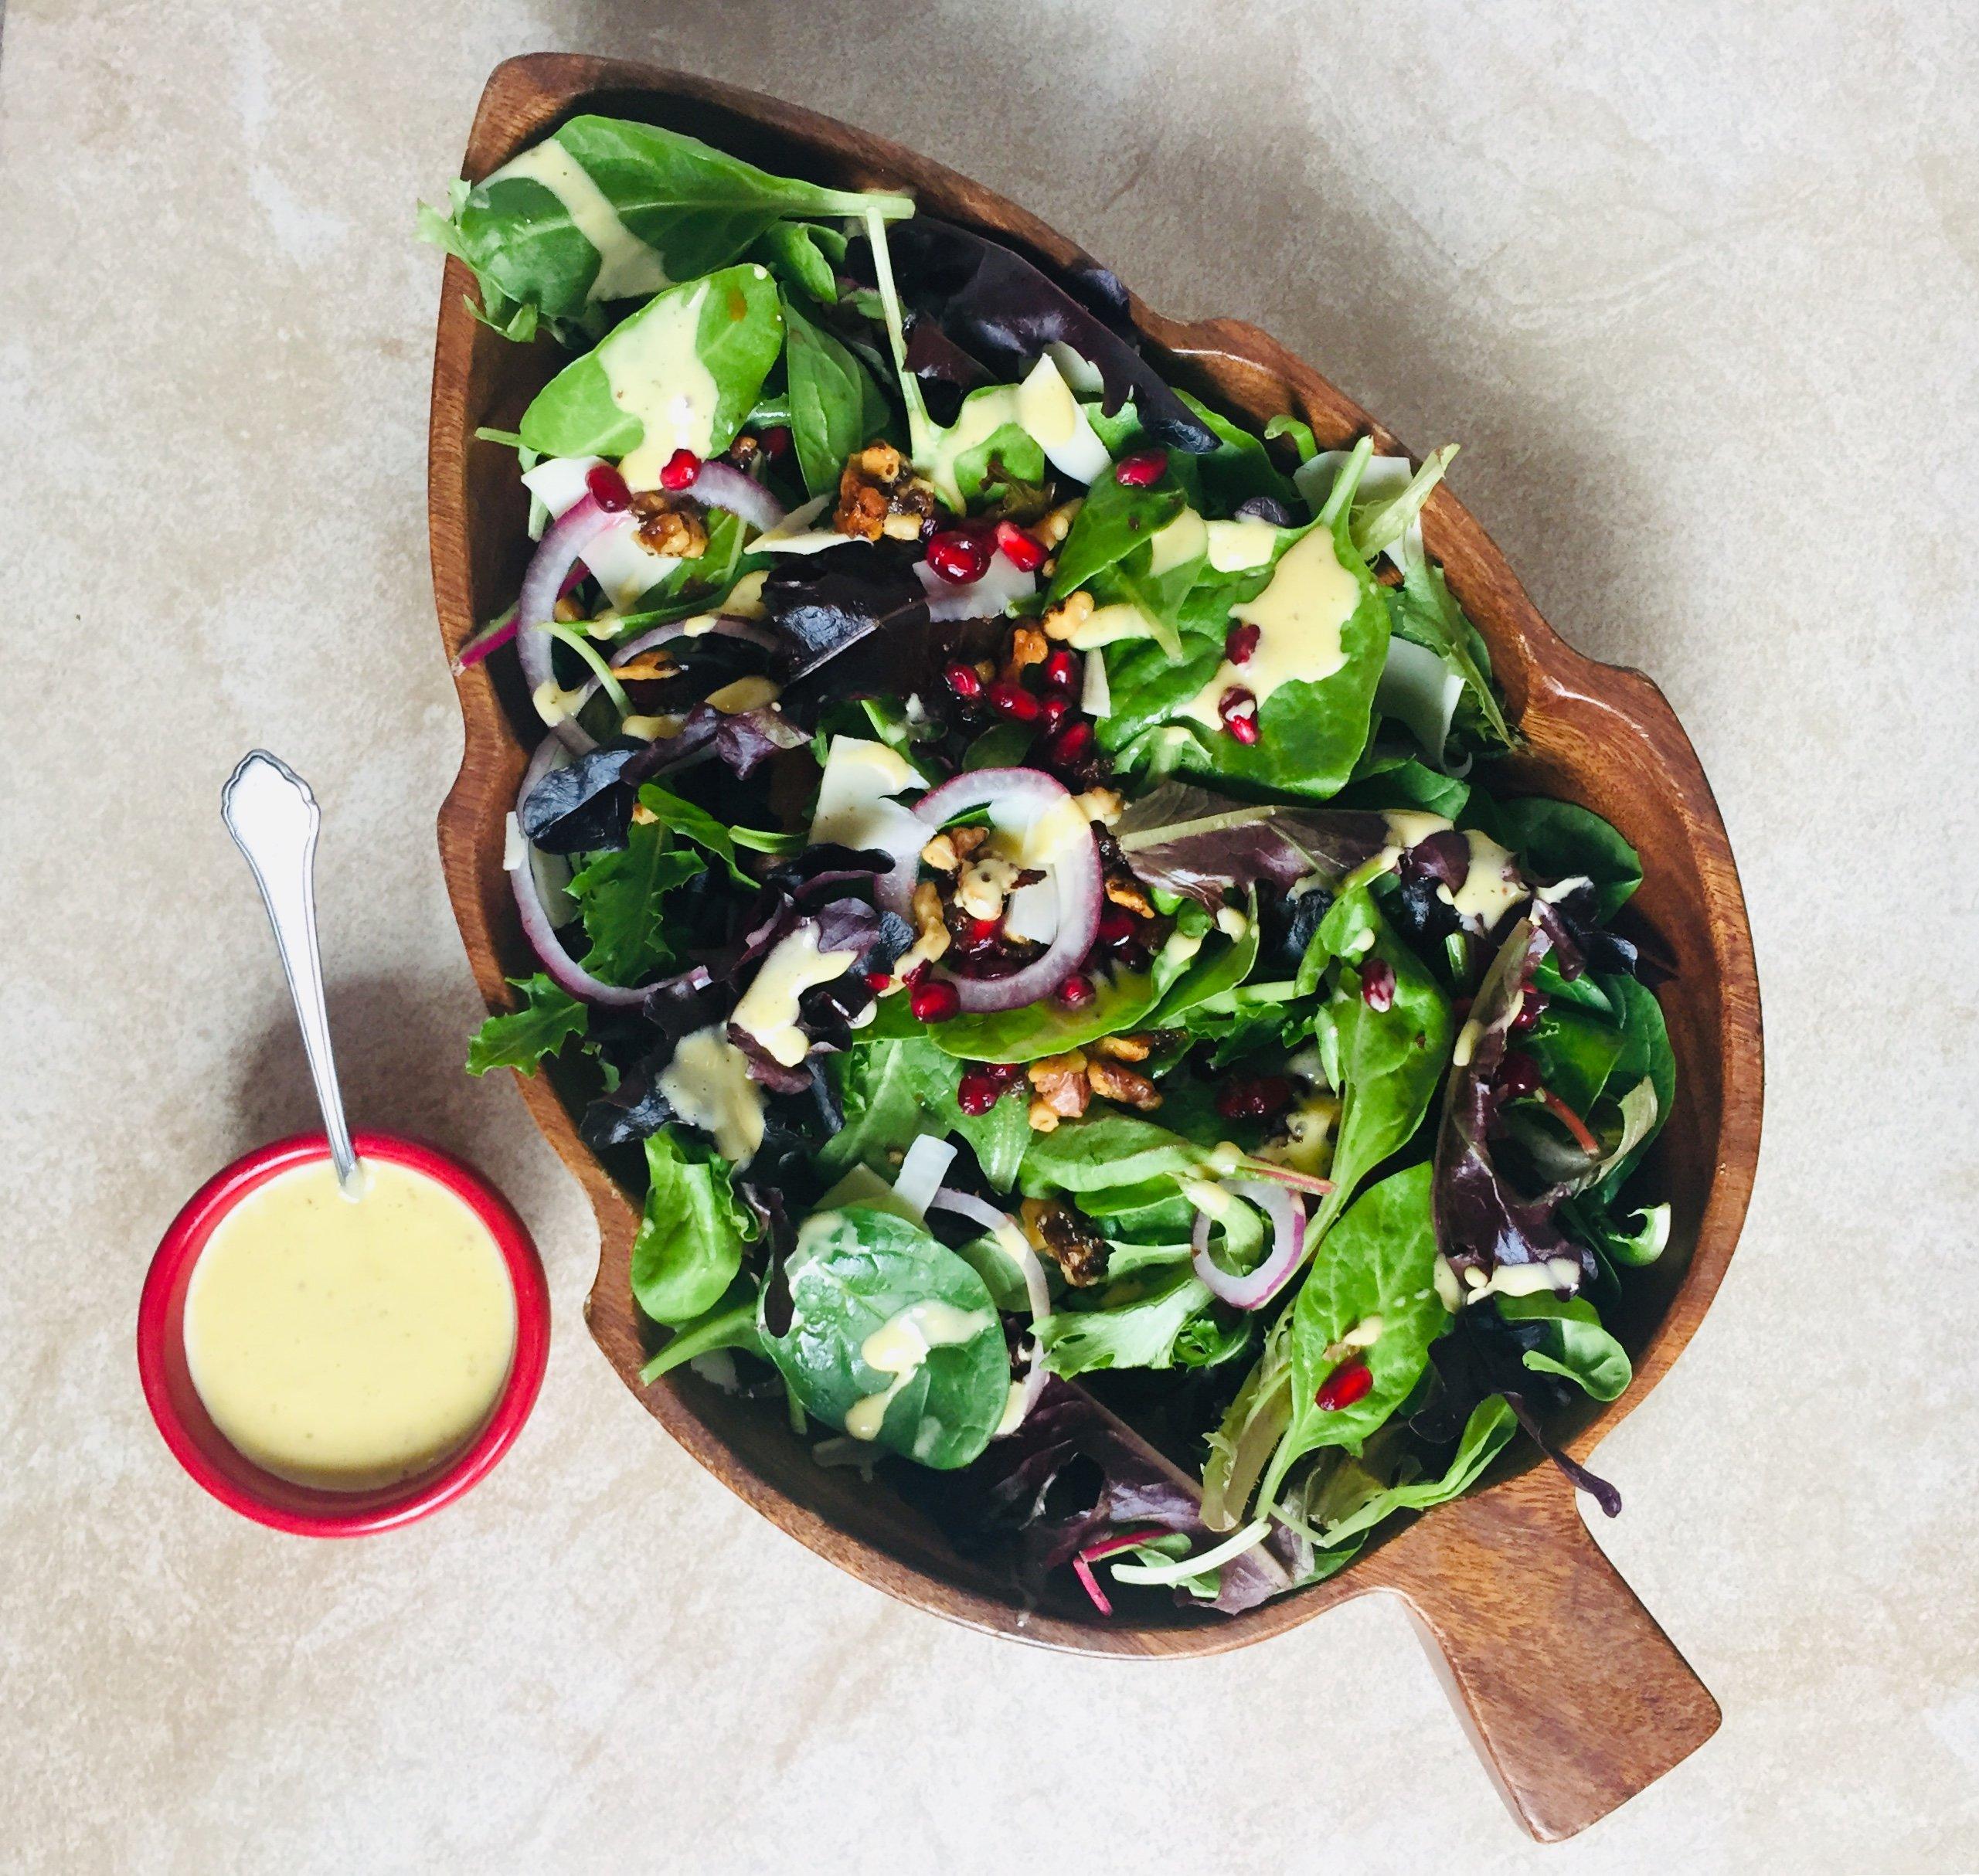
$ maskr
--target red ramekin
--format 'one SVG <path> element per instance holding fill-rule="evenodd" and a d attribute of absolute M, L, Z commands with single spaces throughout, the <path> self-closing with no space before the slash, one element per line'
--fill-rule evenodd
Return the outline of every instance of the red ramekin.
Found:
<path fill-rule="evenodd" d="M 195 1263 L 221 1222 L 243 1198 L 283 1172 L 331 1156 L 323 1134 L 297 1136 L 262 1146 L 216 1174 L 185 1205 L 166 1232 L 150 1266 L 141 1300 L 136 1335 L 139 1371 L 148 1405 L 169 1449 L 192 1478 L 213 1497 L 243 1515 L 277 1530 L 315 1537 L 353 1537 L 403 1525 L 460 1497 L 493 1468 L 515 1439 L 539 1394 L 547 1356 L 550 1313 L 545 1276 L 536 1249 L 512 1206 L 475 1171 L 428 1144 L 402 1137 L 362 1132 L 353 1138 L 359 1157 L 393 1162 L 436 1181 L 468 1204 L 494 1236 L 512 1285 L 516 1310 L 515 1348 L 508 1376 L 486 1422 L 463 1449 L 419 1476 L 366 1491 L 337 1492 L 301 1485 L 270 1473 L 246 1458 L 217 1430 L 191 1378 L 184 1343 L 184 1306 Z"/>

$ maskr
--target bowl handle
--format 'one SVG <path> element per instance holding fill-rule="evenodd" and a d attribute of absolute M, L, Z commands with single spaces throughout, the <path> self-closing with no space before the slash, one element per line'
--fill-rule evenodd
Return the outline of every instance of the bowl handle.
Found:
<path fill-rule="evenodd" d="M 1717 1703 L 1592 1539 L 1566 1482 L 1544 1463 L 1479 1495 L 1441 1507 L 1412 1533 L 1404 1580 L 1396 1583 L 1484 1762 L 1517 1818 L 1536 1839 L 1556 1841 L 1586 1828 L 1662 1776 L 1708 1739 L 1720 1722 Z"/>

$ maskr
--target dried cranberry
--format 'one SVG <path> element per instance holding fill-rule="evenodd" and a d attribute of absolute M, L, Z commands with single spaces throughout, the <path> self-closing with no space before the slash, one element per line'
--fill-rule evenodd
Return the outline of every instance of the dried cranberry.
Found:
<path fill-rule="evenodd" d="M 631 498 L 630 489 L 620 471 L 610 464 L 601 463 L 593 467 L 586 475 L 587 490 L 601 510 L 614 514 L 628 508 Z"/>
<path fill-rule="evenodd" d="M 1396 980 L 1392 967 L 1386 960 L 1377 957 L 1368 958 L 1361 971 L 1361 995 L 1368 1008 L 1378 1013 L 1386 1012 L 1393 1007 Z"/>
<path fill-rule="evenodd" d="M 1521 1052 L 1510 1052 L 1505 1055 L 1494 1079 L 1494 1089 L 1503 1099 L 1508 1100 L 1524 1098 L 1540 1091 L 1543 1079 L 1538 1064 L 1532 1056 Z"/>
<path fill-rule="evenodd" d="M 1366 1358 L 1356 1355 L 1340 1364 L 1330 1372 L 1316 1392 L 1315 1403 L 1322 1411 L 1341 1411 L 1365 1398 L 1372 1390 L 1374 1379 Z"/>
<path fill-rule="evenodd" d="M 702 466 L 702 459 L 691 450 L 682 447 L 675 450 L 659 472 L 660 486 L 668 491 L 678 492 L 689 488 L 698 477 Z"/>
<path fill-rule="evenodd" d="M 1247 745 L 1256 744 L 1259 735 L 1256 698 L 1251 692 L 1240 686 L 1230 686 L 1219 700 L 1218 710 L 1226 731 L 1240 743 Z"/>
<path fill-rule="evenodd" d="M 931 1023 L 948 1021 L 961 1013 L 961 999 L 956 986 L 947 979 L 925 976 L 910 990 L 910 1007 L 912 1015 L 918 1021 Z"/>
<path fill-rule="evenodd" d="M 1042 714 L 1039 700 L 1016 681 L 1001 679 L 989 686 L 988 697 L 991 707 L 998 715 L 1011 721 L 1022 723 L 1035 722 Z"/>
<path fill-rule="evenodd" d="M 1066 979 L 1056 992 L 1057 1001 L 1066 1008 L 1075 1009 L 1086 1008 L 1094 1001 L 1097 992 L 1092 980 L 1083 974 L 1075 973 Z"/>
<path fill-rule="evenodd" d="M 994 535 L 995 545 L 1019 571 L 1034 572 L 1041 565 L 1047 552 L 1044 543 L 1007 519 L 997 523 Z"/>
<path fill-rule="evenodd" d="M 990 539 L 978 528 L 954 527 L 941 530 L 931 537 L 927 545 L 927 562 L 939 577 L 951 584 L 968 584 L 981 579 L 988 568 L 991 551 Z"/>
<path fill-rule="evenodd" d="M 1236 1079 L 1226 1084 L 1216 1095 L 1214 1103 L 1219 1114 L 1227 1120 L 1267 1119 L 1290 1107 L 1294 1096 L 1290 1082 L 1281 1076 L 1263 1076 Z"/>
<path fill-rule="evenodd" d="M 1045 660 L 1042 669 L 1044 681 L 1047 687 L 1053 690 L 1069 691 L 1077 684 L 1080 675 L 1077 659 L 1071 651 L 1062 647 L 1052 651 Z"/>
<path fill-rule="evenodd" d="M 1261 636 L 1261 629 L 1256 624 L 1244 623 L 1233 625 L 1226 635 L 1225 655 L 1227 661 L 1236 664 L 1246 664 L 1255 654 Z"/>
<path fill-rule="evenodd" d="M 974 1116 L 988 1113 L 1005 1090 L 1005 1086 L 984 1069 L 971 1068 L 961 1075 L 958 1086 L 957 1104 L 964 1114 Z"/>
<path fill-rule="evenodd" d="M 1132 454 L 1122 458 L 1114 465 L 1114 477 L 1120 484 L 1131 488 L 1148 488 L 1159 481 L 1166 471 L 1168 454 L 1162 448 Z"/>
<path fill-rule="evenodd" d="M 788 426 L 777 425 L 770 427 L 763 432 L 759 440 L 766 454 L 773 460 L 782 457 L 790 450 L 793 440 L 791 430 Z"/>
<path fill-rule="evenodd" d="M 980 675 L 971 665 L 959 662 L 947 666 L 944 674 L 945 681 L 956 695 L 964 701 L 974 701 L 981 696 L 984 686 Z"/>

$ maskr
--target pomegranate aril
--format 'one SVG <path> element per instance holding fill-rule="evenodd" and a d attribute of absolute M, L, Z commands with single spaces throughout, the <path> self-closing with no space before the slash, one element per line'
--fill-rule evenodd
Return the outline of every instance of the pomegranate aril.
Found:
<path fill-rule="evenodd" d="M 1090 750 L 1095 737 L 1092 725 L 1084 721 L 1073 721 L 1060 728 L 1046 749 L 1046 760 L 1049 766 L 1062 770 L 1069 769 L 1084 759 Z"/>
<path fill-rule="evenodd" d="M 1094 1001 L 1097 992 L 1092 980 L 1083 974 L 1076 973 L 1066 979 L 1056 993 L 1058 1001 L 1064 1007 L 1075 1009 L 1086 1007 Z"/>
<path fill-rule="evenodd" d="M 1012 1062 L 982 1065 L 982 1072 L 990 1075 L 1005 1089 L 1026 1079 L 1024 1064 Z"/>
<path fill-rule="evenodd" d="M 971 917 L 967 936 L 971 942 L 978 944 L 992 942 L 998 937 L 1001 930 L 1001 921 L 998 918 Z"/>
<path fill-rule="evenodd" d="M 1392 965 L 1380 957 L 1370 957 L 1363 966 L 1361 974 L 1361 994 L 1365 1004 L 1376 1013 L 1385 1013 L 1393 1006 L 1396 981 Z"/>
<path fill-rule="evenodd" d="M 981 696 L 983 690 L 983 681 L 978 672 L 969 664 L 958 662 L 947 667 L 944 673 L 945 681 L 954 693 L 964 701 L 974 701 Z"/>
<path fill-rule="evenodd" d="M 1365 1399 L 1372 1390 L 1373 1378 L 1370 1367 L 1364 1358 L 1355 1356 L 1335 1367 L 1321 1385 L 1315 1395 L 1316 1405 L 1323 1411 L 1341 1411 Z"/>
<path fill-rule="evenodd" d="M 1539 1065 L 1532 1056 L 1518 1051 L 1507 1053 L 1494 1079 L 1494 1087 L 1501 1097 L 1508 1100 L 1523 1098 L 1539 1092 L 1543 1081 Z"/>
<path fill-rule="evenodd" d="M 988 1113 L 1004 1092 L 1006 1086 L 984 1069 L 971 1069 L 961 1076 L 957 1090 L 957 1104 L 964 1114 L 974 1116 Z"/>
<path fill-rule="evenodd" d="M 1218 1092 L 1214 1103 L 1219 1113 L 1228 1120 L 1267 1119 L 1290 1107 L 1294 1096 L 1290 1082 L 1281 1076 L 1262 1076 L 1233 1080 Z"/>
<path fill-rule="evenodd" d="M 771 427 L 762 433 L 759 440 L 765 453 L 773 460 L 782 457 L 791 448 L 793 439 L 791 430 L 787 426 L 779 425 Z"/>
<path fill-rule="evenodd" d="M 1037 722 L 1042 712 L 1039 700 L 1014 680 L 1000 680 L 989 686 L 988 694 L 989 705 L 997 714 L 1014 722 L 1025 723 Z"/>
<path fill-rule="evenodd" d="M 1047 551 L 1043 542 L 1006 519 L 996 524 L 994 537 L 996 546 L 1019 571 L 1034 572 L 1041 565 Z"/>
<path fill-rule="evenodd" d="M 873 970 L 863 974 L 867 987 L 876 994 L 884 991 L 893 982 L 892 974 L 882 970 Z"/>
<path fill-rule="evenodd" d="M 691 450 L 682 447 L 675 450 L 660 471 L 659 479 L 661 487 L 668 491 L 678 492 L 689 488 L 699 474 L 702 465 L 701 458 Z"/>
<path fill-rule="evenodd" d="M 608 512 L 621 512 L 628 507 L 631 500 L 631 491 L 621 471 L 611 464 L 600 463 L 593 467 L 586 474 L 587 489 L 600 508 Z"/>
<path fill-rule="evenodd" d="M 1159 481 L 1167 469 L 1168 452 L 1161 448 L 1136 453 L 1121 458 L 1114 466 L 1114 479 L 1121 485 L 1134 488 L 1148 488 Z"/>
<path fill-rule="evenodd" d="M 1226 690 L 1219 702 L 1218 710 L 1226 731 L 1240 743 L 1249 745 L 1256 744 L 1259 735 L 1255 695 L 1241 686 L 1233 686 Z"/>
<path fill-rule="evenodd" d="M 1548 1006 L 1549 999 L 1544 993 L 1528 986 L 1524 991 L 1519 1011 L 1511 1025 L 1511 1030 L 1517 1032 L 1528 1031 L 1535 1028 Z"/>
<path fill-rule="evenodd" d="M 1246 623 L 1233 625 L 1226 636 L 1225 654 L 1228 661 L 1239 665 L 1248 662 L 1256 652 L 1261 635 L 1260 627 L 1254 624 Z"/>
<path fill-rule="evenodd" d="M 1097 931 L 1097 940 L 1099 944 L 1110 948 L 1131 940 L 1135 934 L 1137 922 L 1132 914 L 1120 906 L 1109 905 L 1102 913 Z"/>
<path fill-rule="evenodd" d="M 1077 660 L 1073 652 L 1063 647 L 1051 652 L 1045 660 L 1042 668 L 1044 681 L 1048 688 L 1058 691 L 1070 691 L 1077 685 L 1080 675 Z"/>
<path fill-rule="evenodd" d="M 979 528 L 951 528 L 937 532 L 927 543 L 927 560 L 938 576 L 952 584 L 968 584 L 981 579 L 988 570 L 991 552 L 990 542 Z"/>
<path fill-rule="evenodd" d="M 1043 729 L 1048 732 L 1055 730 L 1068 713 L 1071 707 L 1069 700 L 1061 694 L 1052 694 L 1039 700 L 1039 715 Z"/>
<path fill-rule="evenodd" d="M 912 1015 L 918 1021 L 932 1023 L 948 1021 L 961 1013 L 960 994 L 954 984 L 945 979 L 928 977 L 913 984 L 910 992 L 910 1007 Z"/>

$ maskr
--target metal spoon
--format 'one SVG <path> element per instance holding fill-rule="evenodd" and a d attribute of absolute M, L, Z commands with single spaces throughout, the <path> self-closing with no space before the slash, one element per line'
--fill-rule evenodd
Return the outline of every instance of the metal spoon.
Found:
<path fill-rule="evenodd" d="M 340 1187 L 346 1198 L 359 1198 L 365 1184 L 350 1137 L 335 1069 L 327 1015 L 313 892 L 313 862 L 321 818 L 318 805 L 308 785 L 285 764 L 264 750 L 255 749 L 243 758 L 222 790 L 223 821 L 251 868 L 272 927 L 298 1018 Z"/>

